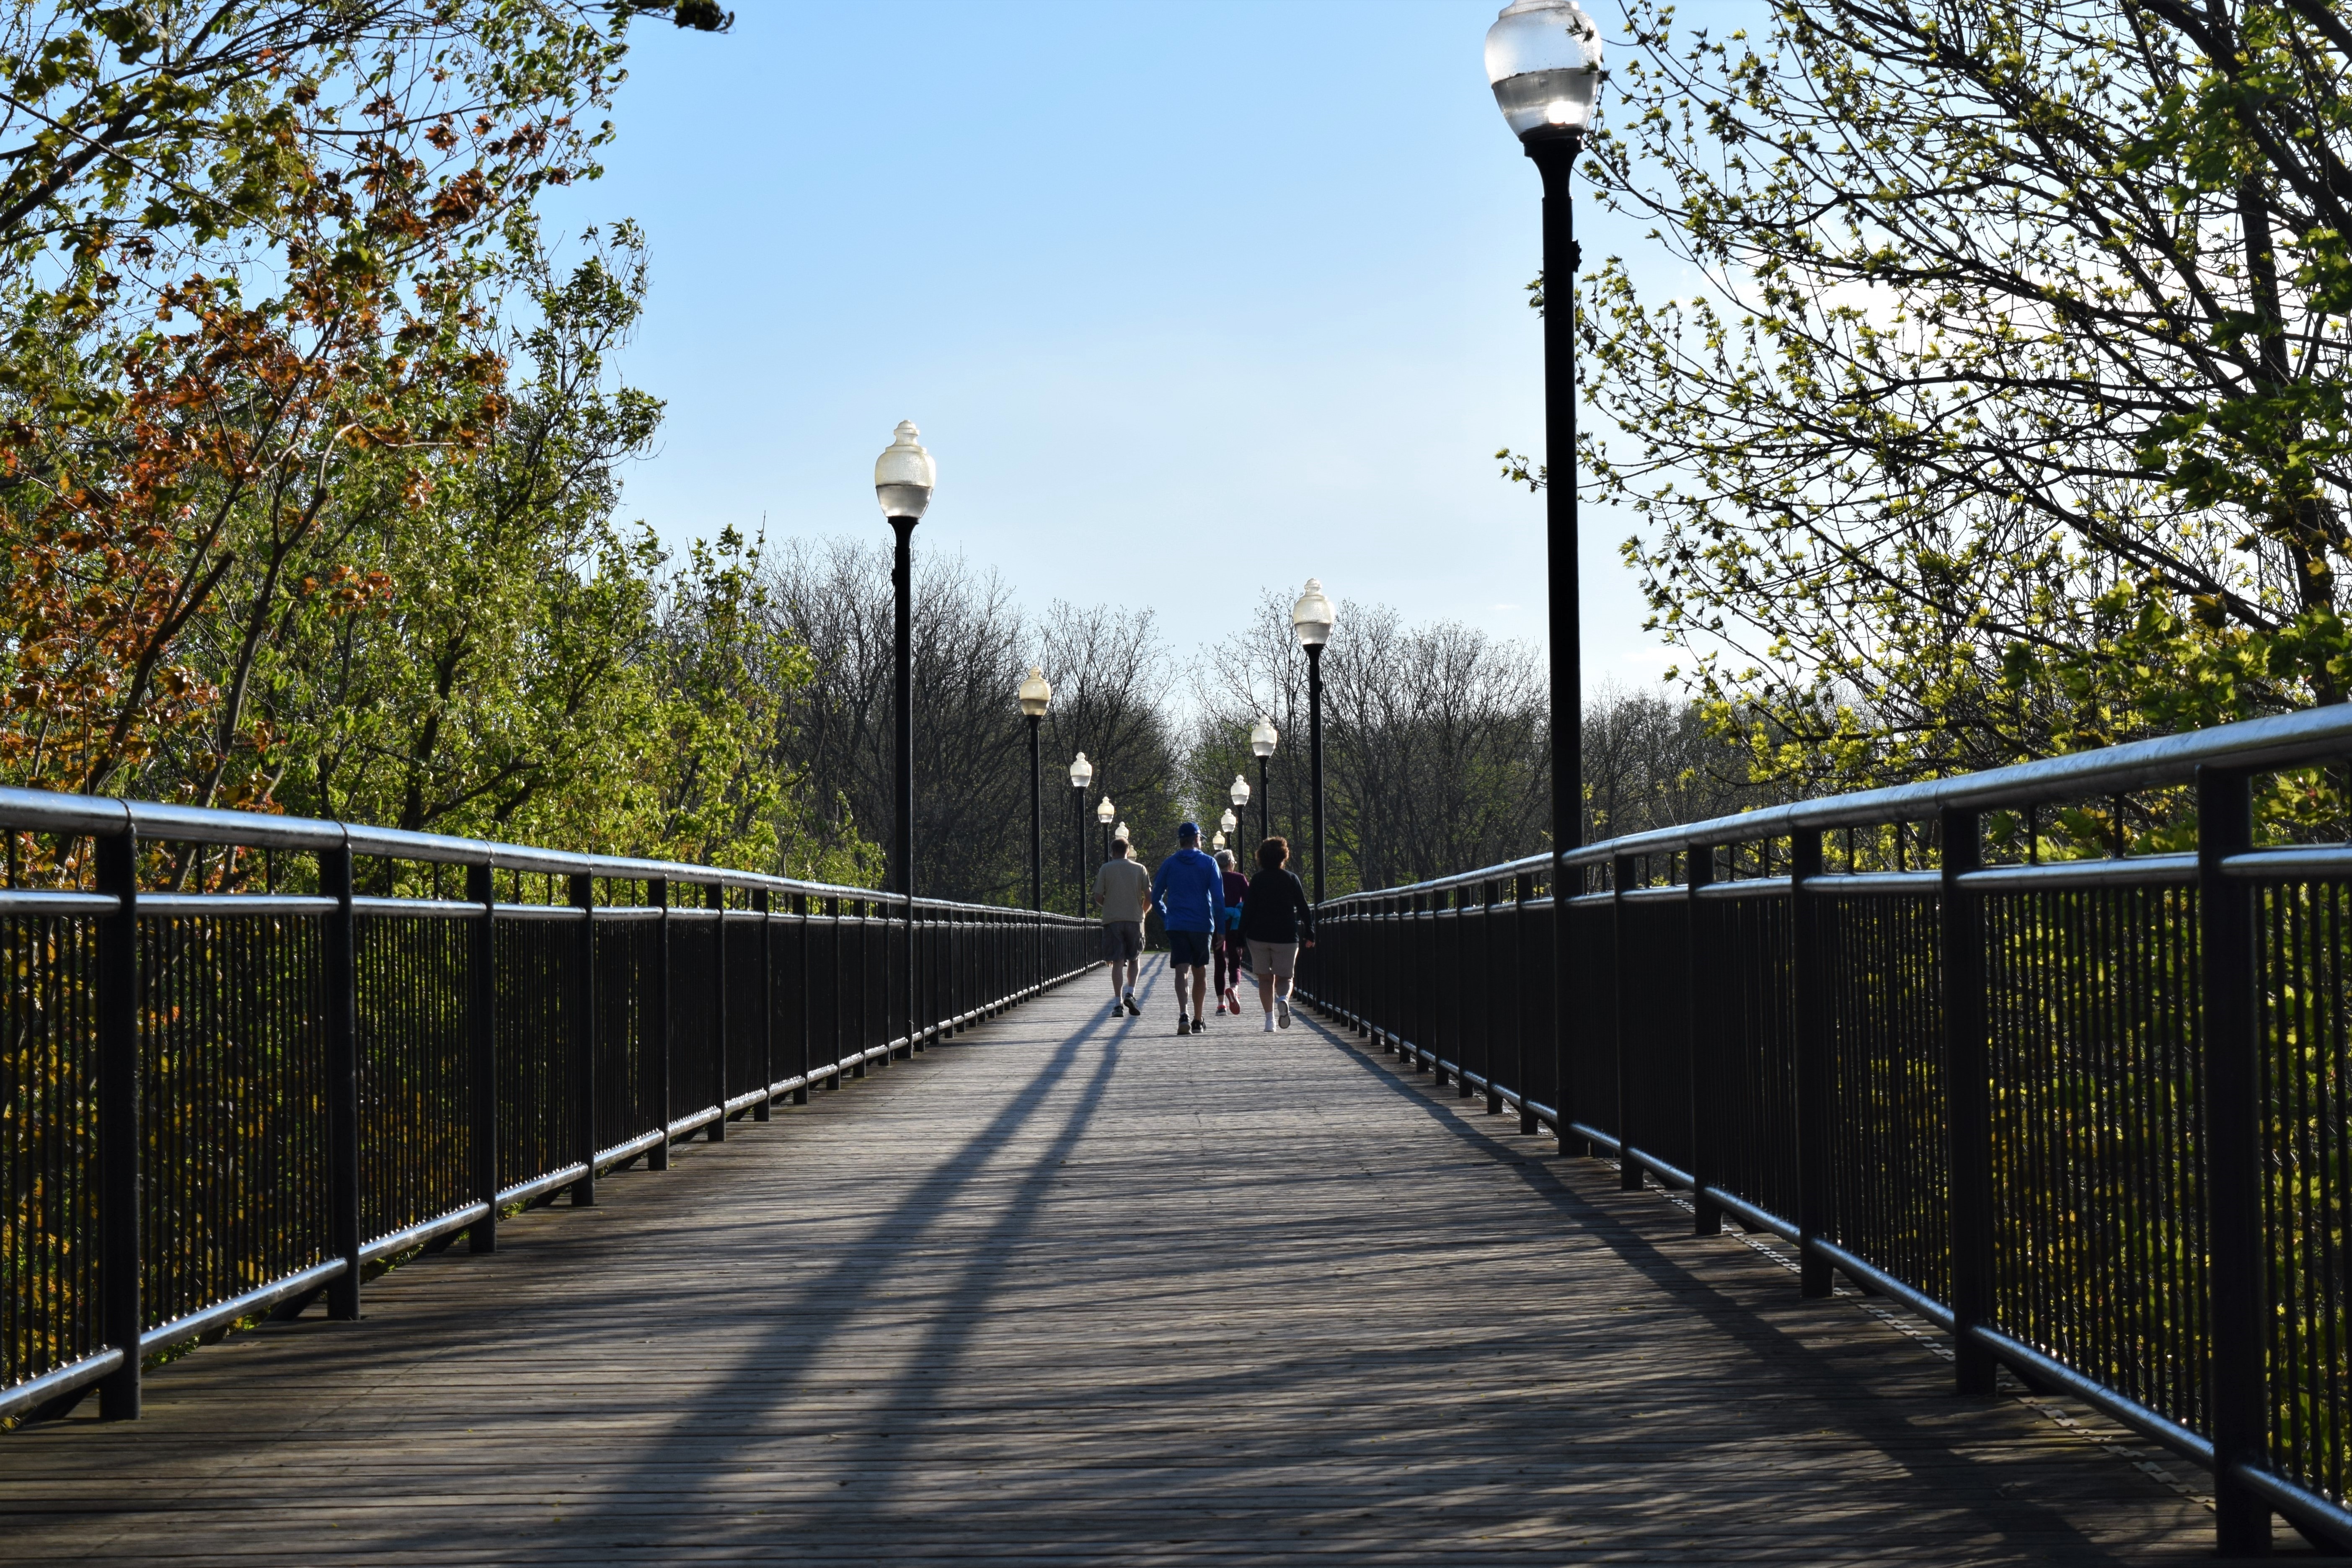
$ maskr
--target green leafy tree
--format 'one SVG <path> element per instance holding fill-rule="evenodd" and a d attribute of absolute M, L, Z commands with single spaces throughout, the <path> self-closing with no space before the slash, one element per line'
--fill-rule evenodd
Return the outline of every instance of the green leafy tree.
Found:
<path fill-rule="evenodd" d="M 1778 4 L 1758 34 L 1685 30 L 1669 8 L 1638 0 L 1626 14 L 1637 47 L 1583 167 L 1612 206 L 1656 220 L 1654 237 L 1706 280 L 1693 296 L 1655 298 L 1614 258 L 1585 285 L 1588 395 L 1616 427 L 1591 435 L 1585 456 L 1601 494 L 1633 506 L 1645 528 L 1627 547 L 1664 636 L 1689 656 L 1680 670 L 1722 723 L 1749 737 L 1761 774 L 1814 786 L 1936 773 L 2342 698 L 2352 678 L 2342 606 L 2347 271 L 2347 31 L 2334 8 L 2314 3 L 2063 3 L 2023 9 L 1967 0 Z"/>

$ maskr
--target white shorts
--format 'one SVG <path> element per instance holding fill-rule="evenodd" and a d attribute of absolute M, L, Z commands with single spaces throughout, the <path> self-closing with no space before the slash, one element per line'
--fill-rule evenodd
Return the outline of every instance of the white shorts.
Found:
<path fill-rule="evenodd" d="M 1296 942 L 1279 943 L 1250 940 L 1248 943 L 1252 970 L 1257 976 L 1286 980 L 1294 977 L 1296 959 L 1300 945 Z"/>

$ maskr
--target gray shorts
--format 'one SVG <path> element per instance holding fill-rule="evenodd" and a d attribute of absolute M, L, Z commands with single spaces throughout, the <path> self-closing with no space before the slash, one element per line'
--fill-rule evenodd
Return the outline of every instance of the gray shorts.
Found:
<path fill-rule="evenodd" d="M 1296 960 L 1300 946 L 1297 942 L 1279 943 L 1252 940 L 1248 942 L 1253 973 L 1259 976 L 1287 980 L 1294 977 Z"/>
<path fill-rule="evenodd" d="M 1103 957 L 1108 962 L 1116 963 L 1138 960 L 1142 948 L 1142 923 L 1139 921 L 1107 921 L 1103 923 Z"/>

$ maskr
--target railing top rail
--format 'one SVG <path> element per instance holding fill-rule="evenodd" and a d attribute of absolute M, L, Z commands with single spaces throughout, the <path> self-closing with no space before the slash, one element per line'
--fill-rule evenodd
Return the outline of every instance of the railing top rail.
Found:
<path fill-rule="evenodd" d="M 2338 704 L 1930 781 L 1791 803 L 1603 840 L 1566 852 L 1559 858 L 1569 867 L 1603 864 L 1617 858 L 1772 838 L 1789 833 L 1922 820 L 1946 811 L 2001 809 L 2186 782 L 2200 766 L 2217 766 L 2259 773 L 2352 753 L 2352 704 Z M 1366 899 L 1419 896 L 1524 874 L 1549 875 L 1552 857 L 1541 854 L 1428 881 L 1339 896 L 1326 902 L 1337 904 Z"/>
<path fill-rule="evenodd" d="M 551 849 L 321 819 L 0 787 L 0 829 L 80 836 L 135 833 L 144 838 L 257 848 L 326 851 L 345 848 L 353 854 L 433 863 L 475 865 L 526 872 L 727 887 L 819 899 L 852 900 L 905 909 L 908 897 L 895 891 L 785 878 L 732 868 Z M 919 911 L 1039 916 L 1058 923 L 1090 924 L 1084 917 L 917 896 L 913 902 Z"/>

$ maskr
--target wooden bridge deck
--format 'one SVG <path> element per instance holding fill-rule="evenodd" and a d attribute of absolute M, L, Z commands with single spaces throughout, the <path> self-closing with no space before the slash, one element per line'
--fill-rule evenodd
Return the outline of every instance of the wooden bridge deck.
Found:
<path fill-rule="evenodd" d="M 594 1210 L 541 1209 L 502 1228 L 499 1255 L 423 1258 L 373 1284 L 362 1323 L 307 1319 L 244 1334 L 154 1373 L 144 1421 L 110 1426 L 81 1415 L 0 1437 L 0 1560 L 52 1563 L 1282 1563 L 1696 1562 L 2112 1563 L 2210 1557 L 2210 1511 L 2132 1460 L 2017 1399 L 1958 1400 L 1933 1348 L 1851 1299 L 1801 1304 L 1790 1275 L 1735 1237 L 1693 1239 L 1683 1211 L 1528 1137 L 1311 1023 L 1269 1037 L 1249 1018 L 1179 1040 L 1162 972 L 1152 970 L 1145 1016 L 1112 1025 L 1093 978 L 807 1108 L 682 1152 L 670 1173 L 616 1176 Z"/>

